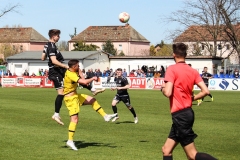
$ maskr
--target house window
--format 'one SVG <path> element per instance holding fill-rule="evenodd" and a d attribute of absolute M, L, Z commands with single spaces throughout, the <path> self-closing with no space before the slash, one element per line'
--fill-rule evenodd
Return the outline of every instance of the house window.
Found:
<path fill-rule="evenodd" d="M 118 50 L 122 51 L 122 44 L 119 44 Z"/>
<path fill-rule="evenodd" d="M 227 51 L 228 50 L 230 49 L 230 45 L 228 43 L 226 46 Z"/>
<path fill-rule="evenodd" d="M 194 51 L 195 50 L 197 49 L 197 45 L 195 44 L 193 44 Z"/>
<path fill-rule="evenodd" d="M 218 50 L 221 50 L 222 49 L 222 45 L 220 44 L 218 44 Z"/>
<path fill-rule="evenodd" d="M 213 45 L 211 43 L 210 48 L 210 50 L 213 50 Z"/>
<path fill-rule="evenodd" d="M 202 50 L 204 50 L 204 44 L 202 44 L 201 47 Z"/>
<path fill-rule="evenodd" d="M 23 50 L 23 46 L 21 44 L 20 49 L 21 53 Z"/>

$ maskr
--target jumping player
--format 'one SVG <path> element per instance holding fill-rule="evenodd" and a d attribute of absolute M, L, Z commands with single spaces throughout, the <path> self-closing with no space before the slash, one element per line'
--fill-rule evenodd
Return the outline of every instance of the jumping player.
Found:
<path fill-rule="evenodd" d="M 117 114 L 117 116 L 112 119 L 112 122 L 114 122 L 119 119 L 118 113 L 117 112 L 117 108 L 116 104 L 122 101 L 130 111 L 132 114 L 134 118 L 134 122 L 135 124 L 138 123 L 138 118 L 133 107 L 131 105 L 130 101 L 130 97 L 127 91 L 127 90 L 130 86 L 128 82 L 127 78 L 123 77 L 122 73 L 122 69 L 120 68 L 118 68 L 117 71 L 117 76 L 115 77 L 116 87 L 111 88 L 112 91 L 117 90 L 117 93 L 112 101 L 112 109 L 115 114 Z"/>
<path fill-rule="evenodd" d="M 45 60 L 48 58 L 49 73 L 48 78 L 52 81 L 53 81 L 55 89 L 57 90 L 57 96 L 55 100 L 55 112 L 52 118 L 54 120 L 61 125 L 65 125 L 64 124 L 61 120 L 59 113 L 62 105 L 62 101 L 64 96 L 63 93 L 63 78 L 65 73 L 68 66 L 64 64 L 64 58 L 61 53 L 57 48 L 56 44 L 59 40 L 61 31 L 57 29 L 50 29 L 48 33 L 50 39 L 49 40 L 44 46 L 43 52 L 42 55 L 41 60 Z M 93 88 L 89 85 L 82 86 L 92 91 L 93 95 L 95 95 L 104 91 L 105 90 L 97 90 Z M 84 77 L 81 71 L 79 71 L 79 74 L 83 79 Z"/>
<path fill-rule="evenodd" d="M 187 54 L 187 46 L 182 43 L 173 44 L 173 56 L 176 64 L 168 67 L 164 80 L 165 82 L 162 86 L 161 90 L 164 95 L 169 98 L 170 104 L 170 109 L 172 117 L 172 126 L 168 137 L 165 143 L 162 148 L 163 156 L 163 160 L 172 160 L 173 158 L 172 153 L 175 147 L 180 143 L 184 150 L 188 159 L 191 160 L 215 160 L 217 159 L 208 154 L 198 152 L 195 147 L 194 140 L 197 136 L 194 132 L 192 128 L 194 123 L 194 113 L 192 109 L 192 101 L 199 99 L 209 94 L 209 90 L 204 83 L 198 72 L 185 63 L 185 58 Z M 192 89 L 195 84 L 202 90 L 196 95 L 192 97 Z"/>

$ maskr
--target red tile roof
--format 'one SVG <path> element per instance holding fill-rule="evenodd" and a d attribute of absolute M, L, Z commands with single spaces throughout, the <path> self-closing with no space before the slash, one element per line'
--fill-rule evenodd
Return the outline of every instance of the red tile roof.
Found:
<path fill-rule="evenodd" d="M 29 42 L 45 42 L 49 41 L 34 29 L 30 27 L 25 28 L 19 27 L 21 28 L 0 28 L 0 43 L 10 42 L 12 43 Z"/>
<path fill-rule="evenodd" d="M 175 39 L 174 38 L 174 42 L 194 42 L 209 41 L 213 41 L 213 36 L 210 34 L 209 29 L 210 29 L 212 33 L 214 30 L 214 26 L 207 27 L 203 25 L 202 26 L 198 26 L 195 25 L 191 26 L 187 29 Z M 218 34 L 217 39 L 217 41 L 225 41 L 227 40 L 226 35 L 223 31 L 222 33 Z M 236 32 L 240 39 L 240 24 L 237 25 L 234 25 L 235 29 Z M 223 30 L 225 26 L 221 25 L 223 26 L 220 26 L 220 29 Z"/>
<path fill-rule="evenodd" d="M 128 42 L 134 41 L 135 42 L 144 42 L 151 43 L 132 27 L 130 25 L 126 25 L 124 26 L 90 26 L 80 33 L 71 39 L 69 42 L 76 42 L 82 40 L 80 41 L 91 42 L 101 42 L 105 41 L 110 40 L 113 42 L 127 41 Z"/>

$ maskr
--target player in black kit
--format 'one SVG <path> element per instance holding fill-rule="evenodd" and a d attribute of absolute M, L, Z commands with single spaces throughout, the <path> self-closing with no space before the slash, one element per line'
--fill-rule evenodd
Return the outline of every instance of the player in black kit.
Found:
<path fill-rule="evenodd" d="M 64 97 L 63 90 L 63 78 L 67 69 L 68 69 L 68 65 L 64 65 L 64 59 L 61 53 L 57 48 L 56 44 L 59 40 L 61 31 L 57 29 L 50 29 L 48 33 L 50 39 L 49 40 L 44 46 L 43 52 L 42 55 L 41 60 L 45 60 L 48 58 L 49 73 L 48 78 L 52 81 L 53 81 L 55 89 L 57 90 L 57 94 L 58 94 L 55 100 L 55 112 L 52 118 L 54 120 L 61 125 L 65 125 L 64 124 L 61 120 L 59 113 L 62 105 L 62 101 Z M 102 92 L 105 90 L 95 90 L 97 89 L 91 87 L 91 85 L 83 86 L 85 88 L 92 91 L 93 95 L 97 95 L 97 94 Z M 79 77 L 84 78 L 83 74 L 82 73 L 80 69 L 79 72 Z"/>
<path fill-rule="evenodd" d="M 123 77 L 122 74 L 122 70 L 123 69 L 119 68 L 117 70 L 117 76 L 115 77 L 116 87 L 110 89 L 113 90 L 117 89 L 117 93 L 114 98 L 112 102 L 112 107 L 114 114 L 117 114 L 117 116 L 112 119 L 112 122 L 114 122 L 119 119 L 119 117 L 117 113 L 117 108 L 116 104 L 120 102 L 121 100 L 124 103 L 131 112 L 132 113 L 134 118 L 134 122 L 135 124 L 138 123 L 138 119 L 135 112 L 134 108 L 131 106 L 130 99 L 129 95 L 127 90 L 130 86 L 128 82 L 127 78 Z"/>
<path fill-rule="evenodd" d="M 206 86 L 208 87 L 209 82 L 209 78 L 210 80 L 212 78 L 212 74 L 211 74 L 207 72 L 208 70 L 207 66 L 206 68 L 205 66 L 204 69 L 202 73 L 202 78 Z M 204 98 L 204 96 L 201 101 L 198 102 L 198 106 L 199 105 L 203 102 Z M 213 96 L 210 94 L 207 95 L 211 98 L 212 102 L 213 100 Z"/>

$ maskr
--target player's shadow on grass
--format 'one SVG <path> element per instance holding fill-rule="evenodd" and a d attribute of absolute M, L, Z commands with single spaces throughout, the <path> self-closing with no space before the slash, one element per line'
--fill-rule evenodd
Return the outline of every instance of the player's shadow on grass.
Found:
<path fill-rule="evenodd" d="M 128 123 L 133 123 L 135 122 L 129 121 L 125 121 L 119 122 L 119 121 L 114 124 Z"/>
<path fill-rule="evenodd" d="M 118 146 L 115 146 L 109 143 L 102 143 L 92 142 L 78 141 L 74 141 L 75 145 L 78 149 L 86 148 L 90 146 L 99 147 L 106 147 L 115 148 Z M 65 146 L 61 147 L 63 148 L 67 148 L 66 144 Z M 66 140 L 63 142 L 68 142 Z"/>

